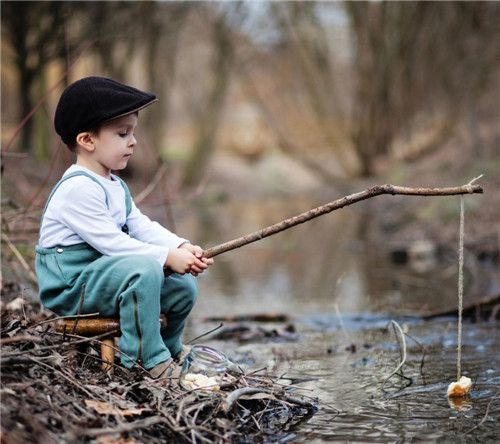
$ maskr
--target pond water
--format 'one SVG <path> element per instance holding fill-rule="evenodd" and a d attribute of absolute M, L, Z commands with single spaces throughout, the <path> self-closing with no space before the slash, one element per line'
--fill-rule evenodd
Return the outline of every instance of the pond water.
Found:
<path fill-rule="evenodd" d="M 223 349 L 235 361 L 255 369 L 265 367 L 273 374 L 304 381 L 294 384 L 297 394 L 319 398 L 319 412 L 289 429 L 282 442 L 310 443 L 333 442 L 398 443 L 409 442 L 498 442 L 500 414 L 500 323 L 464 321 L 461 373 L 471 378 L 474 384 L 470 395 L 461 405 L 451 403 L 445 394 L 448 384 L 457 380 L 457 319 L 452 317 L 425 321 L 419 316 L 432 310 L 457 307 L 457 251 L 434 251 L 420 263 L 394 260 L 402 246 L 392 242 L 391 232 L 381 239 L 376 219 L 367 205 L 359 204 L 356 208 L 344 209 L 216 258 L 216 263 L 200 279 L 200 296 L 185 333 L 187 340 L 209 331 L 220 323 L 205 321 L 209 317 L 278 313 L 288 316 L 285 322 L 265 323 L 243 322 L 257 335 L 244 341 L 216 339 L 217 331 L 198 341 Z M 206 248 L 253 231 L 326 202 L 305 198 L 285 201 L 281 199 L 253 202 L 247 201 L 202 208 L 198 218 L 190 218 L 182 222 L 184 228 L 203 237 L 190 236 Z M 500 293 L 498 268 L 466 254 L 464 303 Z M 384 378 L 395 370 L 401 359 L 403 348 L 397 325 L 405 331 L 406 358 L 402 371 L 404 378 L 395 374 L 383 385 Z M 241 323 L 225 322 L 220 332 Z M 268 331 L 279 333 L 274 338 L 258 334 Z M 410 246 L 403 245 L 406 254 Z"/>
<path fill-rule="evenodd" d="M 498 421 L 500 417 L 500 328 L 494 323 L 465 324 L 461 365 L 463 375 L 469 376 L 474 384 L 470 396 L 451 403 L 446 395 L 448 383 L 456 381 L 456 319 L 444 319 L 425 322 L 415 319 L 395 319 L 405 332 L 420 343 L 406 337 L 406 360 L 402 371 L 407 380 L 395 375 L 383 385 L 384 379 L 395 370 L 401 360 L 400 349 L 394 328 L 388 327 L 390 317 L 367 315 L 343 316 L 344 331 L 337 315 L 303 315 L 294 319 L 298 342 L 257 341 L 243 344 L 217 340 L 209 341 L 212 345 L 225 351 L 236 361 L 251 364 L 254 369 L 266 366 L 272 375 L 283 375 L 284 380 L 305 378 L 305 382 L 295 384 L 297 395 L 318 397 L 320 410 L 313 416 L 290 429 L 288 439 L 296 443 L 346 442 L 381 443 L 412 442 L 443 443 L 498 442 Z"/>

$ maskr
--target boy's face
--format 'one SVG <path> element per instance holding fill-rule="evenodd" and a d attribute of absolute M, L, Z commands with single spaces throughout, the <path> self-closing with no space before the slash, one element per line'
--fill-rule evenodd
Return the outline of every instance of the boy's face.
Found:
<path fill-rule="evenodd" d="M 100 174 L 109 177 L 110 172 L 114 170 L 121 170 L 125 168 L 133 152 L 133 148 L 136 146 L 137 142 L 134 136 L 134 131 L 136 127 L 138 118 L 137 113 L 126 115 L 102 124 L 98 134 L 92 136 L 95 148 L 93 154 L 94 167 L 101 171 L 95 171 Z"/>

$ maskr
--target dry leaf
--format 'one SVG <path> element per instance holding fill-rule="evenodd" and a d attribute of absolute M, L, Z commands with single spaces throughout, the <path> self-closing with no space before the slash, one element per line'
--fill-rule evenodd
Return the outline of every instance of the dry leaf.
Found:
<path fill-rule="evenodd" d="M 129 416 L 140 415 L 143 410 L 142 408 L 134 409 L 120 409 L 106 402 L 91 400 L 84 400 L 85 404 L 90 407 L 93 407 L 99 414 L 108 415 L 113 415 L 117 416 L 120 415 L 125 417 Z"/>
<path fill-rule="evenodd" d="M 122 437 L 121 437 L 117 440 L 114 439 L 107 436 L 102 436 L 97 438 L 98 443 L 101 444 L 137 444 L 136 441 L 132 440 L 126 440 Z"/>

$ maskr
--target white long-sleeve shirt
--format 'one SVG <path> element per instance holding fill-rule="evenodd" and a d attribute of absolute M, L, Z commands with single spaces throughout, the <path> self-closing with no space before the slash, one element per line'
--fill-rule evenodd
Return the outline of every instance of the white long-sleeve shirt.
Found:
<path fill-rule="evenodd" d="M 104 255 L 115 256 L 133 254 L 142 254 L 155 258 L 163 266 L 170 248 L 176 248 L 188 240 L 179 237 L 156 222 L 152 221 L 137 208 L 133 202 L 130 214 L 126 215 L 125 191 L 120 181 L 116 179 L 109 180 L 81 166 L 73 165 L 63 175 L 80 170 L 96 178 L 103 187 L 88 177 L 81 175 L 70 178 L 61 183 L 48 203 L 40 228 L 39 247 L 50 248 L 57 246 L 67 246 L 86 242 Z M 121 227 L 127 225 L 129 234 L 122 232 Z"/>

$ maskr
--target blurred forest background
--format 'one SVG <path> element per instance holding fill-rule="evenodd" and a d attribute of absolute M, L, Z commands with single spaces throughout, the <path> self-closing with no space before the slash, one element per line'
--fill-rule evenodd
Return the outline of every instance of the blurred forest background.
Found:
<path fill-rule="evenodd" d="M 174 230 L 176 226 L 176 201 L 190 201 L 202 205 L 274 195 L 282 198 L 306 195 L 316 190 L 328 190 L 330 197 L 319 204 L 378 183 L 391 183 L 409 186 L 459 186 L 484 173 L 485 196 L 469 199 L 467 240 L 479 254 L 498 255 L 500 231 L 498 226 L 500 201 L 500 2 L 288 2 L 40 1 L 36 2 L 2 1 L 1 130 L 2 154 L 2 264 L 5 278 L 34 280 L 32 264 L 40 214 L 52 186 L 73 160 L 54 132 L 52 121 L 57 100 L 66 85 L 84 76 L 101 75 L 156 93 L 161 101 L 141 113 L 137 133 L 139 144 L 127 169 L 121 173 L 128 181 L 139 207 Z M 445 224 L 457 220 L 458 208 L 430 199 L 417 213 L 409 199 L 395 207 L 376 206 L 385 225 L 407 226 L 399 234 L 414 237 L 417 230 L 429 230 L 434 239 L 456 241 L 456 223 L 448 235 Z M 193 233 L 197 243 L 226 241 L 223 227 L 210 239 L 207 234 Z M 279 220 L 273 212 L 274 219 L 252 219 L 252 231 Z M 245 235 L 247 227 L 241 223 L 238 232 Z M 441 219 L 428 224 L 431 216 Z M 236 219 L 225 224 L 240 224 Z"/>

